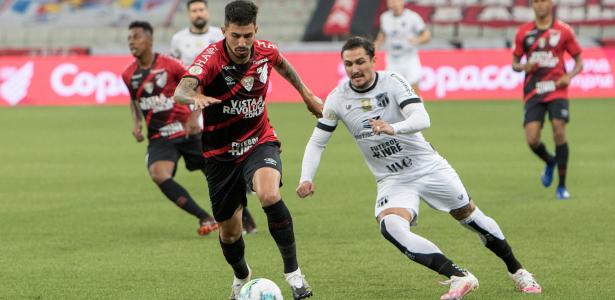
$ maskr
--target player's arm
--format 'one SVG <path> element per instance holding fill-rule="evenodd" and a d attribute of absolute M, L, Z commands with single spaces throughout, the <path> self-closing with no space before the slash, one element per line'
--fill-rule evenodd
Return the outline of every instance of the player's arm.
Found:
<path fill-rule="evenodd" d="M 294 69 L 286 59 L 280 55 L 280 62 L 274 66 L 277 72 L 283 77 L 298 91 L 308 108 L 308 110 L 318 118 L 322 117 L 323 104 L 321 99 L 315 96 L 304 84 L 299 76 Z"/>
<path fill-rule="evenodd" d="M 563 75 L 560 79 L 557 80 L 556 85 L 556 86 L 561 87 L 567 87 L 570 83 L 573 77 L 580 73 L 583 69 L 583 62 L 582 58 L 580 54 L 577 54 L 577 55 L 573 57 L 575 61 L 575 65 L 572 71 Z"/>
<path fill-rule="evenodd" d="M 375 40 L 374 41 L 375 48 L 378 49 L 381 47 L 384 42 L 385 38 L 385 33 L 381 30 L 380 30 L 377 35 Z"/>
<path fill-rule="evenodd" d="M 411 43 L 412 43 L 415 45 L 419 45 L 424 44 L 430 41 L 432 36 L 431 37 L 431 33 L 426 27 L 419 35 L 418 37 L 414 38 L 411 39 Z"/>
<path fill-rule="evenodd" d="M 133 99 L 131 99 L 130 104 L 131 115 L 134 122 L 132 133 L 135 138 L 137 142 L 141 142 L 145 139 L 144 138 L 142 131 L 142 116 L 140 111 L 136 105 L 136 101 Z"/>
<path fill-rule="evenodd" d="M 324 124 L 319 123 L 317 127 L 315 128 L 311 137 L 306 146 L 303 158 L 301 174 L 299 186 L 297 187 L 296 191 L 299 197 L 302 198 L 313 195 L 315 191 L 315 185 L 312 183 L 320 162 L 322 154 L 332 134 L 333 129 L 330 130 L 322 128 Z"/>
<path fill-rule="evenodd" d="M 405 104 L 402 102 L 403 107 L 402 110 L 402 114 L 405 118 L 405 120 L 396 123 L 390 124 L 382 120 L 369 119 L 369 123 L 372 127 L 372 131 L 376 134 L 384 133 L 389 135 L 406 134 L 411 134 L 419 132 L 430 127 L 430 118 L 422 102 L 420 102 Z"/>
<path fill-rule="evenodd" d="M 521 56 L 513 55 L 512 69 L 517 72 L 524 72 L 529 73 L 535 70 L 536 64 L 534 63 L 529 63 L 531 62 L 525 63 L 526 64 L 521 63 Z"/>
<path fill-rule="evenodd" d="M 174 94 L 174 98 L 178 103 L 186 105 L 194 104 L 194 109 L 197 110 L 203 109 L 211 105 L 221 103 L 221 100 L 211 97 L 206 96 L 198 91 L 199 85 L 199 80 L 193 77 L 183 77 L 180 82 L 176 88 Z"/>

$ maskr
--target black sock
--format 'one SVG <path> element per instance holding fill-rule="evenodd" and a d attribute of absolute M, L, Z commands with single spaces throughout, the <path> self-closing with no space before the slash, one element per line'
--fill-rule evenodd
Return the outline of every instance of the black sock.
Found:
<path fill-rule="evenodd" d="M 544 144 L 541 142 L 538 146 L 534 147 L 530 146 L 531 150 L 540 158 L 546 163 L 551 165 L 555 163 L 556 161 L 554 156 L 549 153 L 548 152 Z"/>
<path fill-rule="evenodd" d="M 282 200 L 270 206 L 263 208 L 267 216 L 269 230 L 278 247 L 283 259 L 284 265 L 284 272 L 289 273 L 298 269 L 298 264 L 296 256 L 296 250 L 292 219 L 290 212 Z"/>
<path fill-rule="evenodd" d="M 506 240 L 501 240 L 494 237 L 491 239 L 487 239 L 485 246 L 489 249 L 495 254 L 503 260 L 507 267 L 509 273 L 514 274 L 518 270 L 522 268 L 522 266 L 518 260 L 515 257 L 510 246 L 509 245 Z"/>
<path fill-rule="evenodd" d="M 565 186 L 566 175 L 567 169 L 567 165 L 569 154 L 569 150 L 568 145 L 569 144 L 566 143 L 559 145 L 556 146 L 556 159 L 558 167 L 559 179 L 559 186 L 561 187 Z"/>
<path fill-rule="evenodd" d="M 182 209 L 200 219 L 208 218 L 210 215 L 201 208 L 191 197 L 187 191 L 183 187 L 173 180 L 173 178 L 169 178 L 169 179 L 158 185 L 161 190 L 166 197 Z"/>
<path fill-rule="evenodd" d="M 234 274 L 236 278 L 242 279 L 246 278 L 249 274 L 249 270 L 246 262 L 244 256 L 244 252 L 245 246 L 242 236 L 238 240 L 231 244 L 223 243 L 221 239 L 220 242 L 223 254 L 227 262 L 233 269 Z"/>

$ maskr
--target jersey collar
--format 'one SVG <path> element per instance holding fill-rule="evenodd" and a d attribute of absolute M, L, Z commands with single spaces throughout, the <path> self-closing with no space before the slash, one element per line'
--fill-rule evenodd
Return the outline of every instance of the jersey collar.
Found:
<path fill-rule="evenodd" d="M 375 72 L 376 76 L 375 75 L 375 79 L 371 86 L 363 90 L 360 90 L 353 87 L 350 80 L 349 81 L 349 86 L 354 92 L 361 93 L 366 93 L 374 89 L 377 84 L 379 76 L 379 72 Z"/>

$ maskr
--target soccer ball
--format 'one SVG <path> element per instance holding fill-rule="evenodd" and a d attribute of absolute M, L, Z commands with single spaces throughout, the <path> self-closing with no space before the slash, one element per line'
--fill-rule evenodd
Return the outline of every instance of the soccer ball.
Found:
<path fill-rule="evenodd" d="M 239 300 L 283 300 L 280 288 L 272 281 L 268 279 L 263 278 L 259 278 L 250 281 L 245 284 L 242 288 L 239 295 Z"/>

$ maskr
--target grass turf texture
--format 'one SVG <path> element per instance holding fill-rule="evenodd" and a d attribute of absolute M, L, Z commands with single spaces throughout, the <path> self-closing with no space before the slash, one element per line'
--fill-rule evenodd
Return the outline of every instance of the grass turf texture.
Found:
<path fill-rule="evenodd" d="M 195 220 L 172 205 L 148 178 L 144 164 L 145 143 L 136 145 L 130 133 L 131 125 L 128 107 L 21 107 L 0 109 L 0 158 L 0 299 L 227 299 L 233 274 L 221 254 L 216 235 L 197 237 Z M 606 299 L 615 295 L 610 279 L 614 268 L 613 231 L 615 153 L 613 100 L 597 101 L 573 101 L 568 136 L 571 149 L 568 184 L 572 200 L 556 201 L 553 187 L 545 190 L 538 181 L 543 166 L 526 146 L 521 125 L 522 105 L 517 102 L 457 102 L 427 103 L 433 124 L 424 134 L 457 170 L 469 191 L 483 211 L 499 223 L 521 262 L 538 278 L 544 289 L 543 299 Z M 376 185 L 348 133 L 341 125 L 328 146 L 316 179 L 317 191 L 312 199 L 300 200 L 294 195 L 304 147 L 315 123 L 301 104 L 274 104 L 269 106 L 270 117 L 283 142 L 284 181 L 283 198 L 293 213 L 300 265 L 314 289 L 316 299 L 435 299 L 447 289 L 436 283 L 444 278 L 404 257 L 397 249 L 382 238 L 372 215 Z M 439 213 L 422 204 L 419 225 L 412 230 L 436 243 L 457 264 L 472 271 L 480 279 L 480 289 L 467 298 L 471 299 L 529 299 L 515 291 L 503 264 L 480 243 L 477 236 L 457 224 L 449 215 Z M 248 200 L 260 232 L 245 237 L 247 258 L 256 276 L 273 279 L 290 299 L 290 289 L 282 278 L 282 262 L 267 229 L 265 216 L 254 197 Z M 176 179 L 210 212 L 203 174 L 186 172 L 182 165 Z M 554 151 L 549 125 L 545 127 L 543 141 Z"/>

